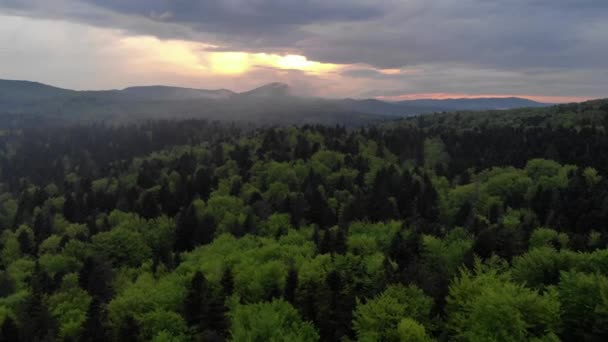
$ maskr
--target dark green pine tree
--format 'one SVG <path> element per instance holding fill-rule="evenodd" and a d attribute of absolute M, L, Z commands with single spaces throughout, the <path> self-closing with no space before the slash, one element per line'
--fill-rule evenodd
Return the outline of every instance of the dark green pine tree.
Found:
<path fill-rule="evenodd" d="M 57 329 L 57 324 L 51 315 L 44 301 L 44 296 L 42 287 L 44 286 L 38 278 L 36 268 L 30 285 L 31 287 L 31 294 L 25 305 L 20 321 L 22 322 L 21 331 L 23 341 L 37 341 L 54 340 Z"/>
<path fill-rule="evenodd" d="M 30 286 L 33 292 L 37 291 L 44 294 L 52 292 L 54 283 L 50 276 L 42 269 L 38 261 L 36 261 L 30 280 Z"/>
<path fill-rule="evenodd" d="M 213 184 L 213 180 L 211 176 L 211 172 L 205 168 L 201 168 L 196 171 L 194 178 L 194 188 L 196 192 L 200 195 L 201 199 L 207 200 L 212 190 Z"/>
<path fill-rule="evenodd" d="M 198 228 L 195 232 L 194 236 L 194 240 L 197 246 L 205 244 L 212 242 L 215 235 L 216 229 L 216 223 L 214 217 L 208 214 L 202 215 Z"/>
<path fill-rule="evenodd" d="M 354 297 L 346 295 L 344 287 L 345 283 L 344 280 L 338 271 L 332 270 L 326 275 L 326 284 L 329 291 L 329 297 L 328 316 L 327 318 L 328 324 L 331 328 L 331 334 L 329 340 L 341 340 L 350 333 L 350 323 L 352 320 L 352 312 L 355 307 L 355 302 Z"/>
<path fill-rule="evenodd" d="M 125 320 L 120 327 L 118 334 L 118 341 L 124 341 L 135 342 L 140 341 L 140 326 L 133 316 L 128 316 Z"/>
<path fill-rule="evenodd" d="M 295 267 L 291 267 L 288 272 L 285 283 L 284 292 L 283 296 L 285 300 L 295 305 L 296 296 L 296 292 L 298 287 L 298 271 Z"/>
<path fill-rule="evenodd" d="M 274 282 L 266 287 L 265 291 L 266 293 L 265 298 L 267 301 L 271 301 L 275 299 L 279 298 L 282 296 L 282 292 L 279 285 L 275 280 Z"/>
<path fill-rule="evenodd" d="M 198 220 L 196 214 L 196 210 L 192 204 L 182 210 L 177 220 L 176 235 L 175 250 L 178 252 L 188 251 L 193 249 L 195 245 L 194 238 L 195 234 L 198 229 Z"/>
<path fill-rule="evenodd" d="M 335 238 L 333 242 L 333 251 L 338 254 L 342 255 L 346 253 L 347 249 L 346 239 L 346 235 L 343 228 L 339 228 L 336 234 Z"/>
<path fill-rule="evenodd" d="M 472 221 L 473 217 L 473 206 L 470 201 L 466 201 L 460 208 L 456 215 L 454 223 L 457 226 L 461 227 L 465 227 L 469 226 Z"/>
<path fill-rule="evenodd" d="M 19 243 L 21 252 L 24 254 L 32 254 L 34 253 L 33 249 L 34 249 L 31 241 L 28 235 L 25 231 L 21 231 L 17 237 L 17 239 Z"/>
<path fill-rule="evenodd" d="M 47 216 L 40 211 L 36 216 L 33 227 L 36 243 L 38 245 L 48 238 L 52 233 L 52 226 L 50 221 Z"/>
<path fill-rule="evenodd" d="M 151 219 L 156 217 L 160 215 L 160 209 L 158 204 L 159 202 L 156 195 L 151 191 L 145 191 L 141 197 L 141 203 L 139 207 L 139 212 L 143 217 L 147 219 Z"/>
<path fill-rule="evenodd" d="M 63 207 L 63 214 L 66 219 L 67 220 L 73 222 L 77 222 L 78 218 L 78 205 L 75 200 L 73 194 L 69 193 L 71 194 L 66 195 L 66 198 Z"/>
<path fill-rule="evenodd" d="M 113 292 L 111 284 L 112 278 L 112 269 L 109 263 L 105 261 L 92 257 L 88 257 L 85 261 L 83 266 L 79 274 L 79 283 L 80 287 L 87 291 L 93 298 L 98 300 L 102 303 L 106 303 L 113 297 Z"/>
<path fill-rule="evenodd" d="M 158 193 L 158 200 L 163 212 L 169 216 L 173 217 L 178 213 L 180 208 L 171 191 L 169 187 L 168 181 L 164 180 L 162 184 L 159 192 Z"/>
<path fill-rule="evenodd" d="M 232 295 L 234 290 L 234 278 L 233 273 L 231 267 L 227 266 L 224 270 L 220 281 L 223 295 L 227 297 Z"/>
<path fill-rule="evenodd" d="M 333 246 L 332 232 L 328 229 L 327 228 L 324 232 L 319 248 L 319 253 L 322 254 L 328 254 L 333 252 L 332 248 Z"/>
<path fill-rule="evenodd" d="M 211 297 L 211 293 L 207 279 L 202 272 L 197 271 L 192 278 L 184 304 L 184 317 L 189 325 L 196 328 L 200 332 L 207 330 L 209 328 L 208 323 Z"/>
<path fill-rule="evenodd" d="M 14 292 L 15 288 L 15 285 L 8 273 L 5 271 L 0 271 L 0 298 L 2 297 L 6 297 L 10 295 Z"/>
<path fill-rule="evenodd" d="M 104 317 L 103 304 L 95 297 L 88 308 L 86 320 L 83 326 L 83 332 L 81 338 L 82 342 L 102 342 L 108 340 L 107 334 L 107 330 L 104 325 Z"/>
<path fill-rule="evenodd" d="M 11 316 L 7 316 L 0 327 L 0 342 L 17 342 L 21 341 L 19 330 Z"/>

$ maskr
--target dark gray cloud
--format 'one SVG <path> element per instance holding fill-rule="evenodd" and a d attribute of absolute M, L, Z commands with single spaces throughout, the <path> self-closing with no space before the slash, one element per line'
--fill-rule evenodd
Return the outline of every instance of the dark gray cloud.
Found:
<path fill-rule="evenodd" d="M 372 3 L 344 0 L 333 1 L 313 0 L 266 0 L 260 1 L 240 0 L 89 0 L 83 0 L 95 5 L 123 13 L 148 17 L 154 20 L 169 22 L 183 23 L 202 30 L 216 29 L 220 32 L 251 33 L 270 32 L 285 28 L 291 28 L 312 23 L 332 21 L 340 21 L 363 20 L 373 18 L 382 14 L 378 7 Z"/>
<path fill-rule="evenodd" d="M 554 74 L 588 78 L 575 80 L 566 78 L 560 81 L 577 83 L 576 91 L 595 87 L 595 93 L 607 92 L 606 83 L 592 76 L 602 74 L 608 67 L 608 0 L 332 0 L 35 0 L 0 0 L 0 12 L 81 22 L 97 26 L 115 28 L 138 34 L 148 34 L 163 38 L 174 38 L 197 41 L 218 45 L 218 50 L 303 54 L 311 60 L 343 64 L 360 63 L 379 68 L 414 68 L 425 65 L 426 75 L 406 75 L 401 78 L 367 69 L 345 71 L 342 76 L 377 81 L 396 81 L 408 88 L 414 84 L 424 89 L 438 88 L 438 83 L 444 88 L 497 86 L 489 78 L 496 74 L 503 83 L 499 89 L 522 89 L 522 80 L 539 87 L 556 87 L 544 82 L 555 81 Z M 450 68 L 459 72 L 446 72 L 447 81 L 441 82 L 436 76 Z"/>
<path fill-rule="evenodd" d="M 0 6 L 27 11 L 56 2 L 64 5 L 54 15 L 88 22 L 102 26 L 111 26 L 156 36 L 200 40 L 221 45 L 221 50 L 258 51 L 290 51 L 302 53 L 315 60 L 337 63 L 365 63 L 379 67 L 391 68 L 426 63 L 460 63 L 500 69 L 547 67 L 608 67 L 608 41 L 608 0 L 437 0 L 433 1 L 421 0 L 400 1 L 394 0 L 131 0 L 4 0 Z"/>
<path fill-rule="evenodd" d="M 42 4 L 62 3 L 66 18 L 79 20 L 165 37 L 192 39 L 204 39 L 221 45 L 221 49 L 247 51 L 290 51 L 299 52 L 317 60 L 336 63 L 365 63 L 380 67 L 392 68 L 423 63 L 461 63 L 501 69 L 539 67 L 608 67 L 608 41 L 608 0 L 437 0 L 433 1 L 421 0 L 400 1 L 396 0 L 188 0 L 46 0 L 4 0 L 2 6 L 26 11 Z M 79 4 L 91 6 L 76 9 Z"/>
<path fill-rule="evenodd" d="M 375 69 L 348 69 L 341 72 L 341 75 L 344 76 L 354 78 L 372 79 L 377 80 L 397 80 L 405 78 L 402 74 L 391 74 L 383 73 Z"/>

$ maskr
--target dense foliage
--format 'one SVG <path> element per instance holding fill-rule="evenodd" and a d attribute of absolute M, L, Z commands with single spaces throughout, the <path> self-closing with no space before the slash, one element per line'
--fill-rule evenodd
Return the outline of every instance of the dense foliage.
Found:
<path fill-rule="evenodd" d="M 608 137 L 604 129 L 608 113 L 601 103 L 589 106 L 594 120 L 557 120 L 536 109 L 518 118 L 480 114 L 435 115 L 357 130 L 312 126 L 249 130 L 201 121 L 153 122 L 137 126 L 113 127 L 104 125 L 5 131 L 0 138 L 0 341 L 76 340 L 169 341 L 434 341 L 600 341 L 608 339 Z"/>

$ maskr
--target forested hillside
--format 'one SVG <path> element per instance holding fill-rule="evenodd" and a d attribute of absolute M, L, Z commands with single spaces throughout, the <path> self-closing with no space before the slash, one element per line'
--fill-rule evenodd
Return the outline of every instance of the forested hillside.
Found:
<path fill-rule="evenodd" d="M 481 113 L 438 114 L 358 129 L 321 126 L 282 127 L 258 129 L 203 121 L 152 121 L 141 125 L 121 126 L 98 125 L 5 130 L 0 137 L 0 341 L 558 341 L 605 341 L 608 337 L 608 109 L 601 101 L 542 109 Z"/>
<path fill-rule="evenodd" d="M 4 80 L 0 79 L 0 129 L 11 128 L 57 126 L 76 124 L 97 123 L 118 124 L 141 123 L 147 120 L 178 119 L 193 119 L 216 120 L 229 123 L 234 122 L 259 126 L 268 125 L 293 125 L 316 124 L 357 127 L 397 118 L 420 114 L 446 111 L 465 110 L 504 109 L 526 107 L 545 107 L 545 104 L 521 98 L 500 98 L 402 101 L 398 102 L 386 102 L 375 99 L 331 99 L 298 95 L 291 87 L 282 83 L 271 83 L 245 92 L 239 93 L 224 89 L 214 90 L 197 89 L 163 86 L 138 86 L 120 90 L 78 91 L 58 88 L 34 82 Z"/>

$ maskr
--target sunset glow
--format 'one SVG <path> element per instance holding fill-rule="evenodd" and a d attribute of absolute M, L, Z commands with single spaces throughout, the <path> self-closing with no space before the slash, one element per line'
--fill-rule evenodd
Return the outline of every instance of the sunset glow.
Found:
<path fill-rule="evenodd" d="M 540 95 L 518 94 L 474 94 L 452 93 L 416 93 L 414 94 L 408 94 L 393 96 L 379 96 L 377 99 L 389 101 L 400 101 L 424 99 L 434 99 L 438 100 L 453 99 L 464 99 L 487 98 L 504 98 L 515 97 L 526 98 L 535 101 L 546 103 L 561 103 L 580 102 L 592 99 L 587 97 L 565 96 L 548 96 Z"/>
<path fill-rule="evenodd" d="M 247 71 L 250 67 L 250 57 L 247 53 L 239 52 L 223 52 L 219 53 L 211 53 L 209 58 L 210 66 L 212 71 L 221 74 L 229 74 L 227 75 L 241 74 Z"/>
<path fill-rule="evenodd" d="M 220 75 L 242 75 L 256 67 L 267 67 L 285 70 L 297 70 L 312 74 L 326 73 L 338 69 L 342 66 L 309 60 L 304 56 L 291 54 L 287 55 L 260 53 L 251 53 L 234 51 L 226 52 L 209 51 L 216 46 L 176 40 L 162 40 L 149 36 L 133 36 L 120 39 L 122 47 L 138 57 L 133 59 L 135 67 L 147 69 L 168 69 L 178 72 L 204 73 Z M 389 72 L 399 72 L 399 69 L 386 71 Z"/>
<path fill-rule="evenodd" d="M 310 31 L 314 34 L 289 46 L 276 47 L 261 41 L 248 46 L 244 40 L 235 45 L 214 35 L 189 36 L 169 31 L 164 35 L 156 35 L 156 31 L 123 29 L 114 27 L 92 25 L 82 21 L 58 20 L 0 14 L 0 47 L 0 78 L 15 79 L 29 79 L 73 89 L 109 89 L 140 85 L 170 84 L 176 86 L 207 89 L 227 88 L 236 91 L 244 91 L 266 83 L 279 82 L 290 84 L 295 91 L 301 94 L 333 98 L 373 98 L 392 101 L 419 99 L 522 97 L 548 103 L 577 102 L 604 96 L 605 75 L 600 71 L 572 68 L 561 70 L 550 67 L 516 67 L 509 69 L 499 65 L 482 67 L 466 63 L 433 61 L 434 54 L 423 54 L 425 58 L 417 61 L 418 55 L 414 53 L 411 60 L 407 58 L 409 52 L 426 48 L 418 45 L 397 55 L 373 45 L 356 51 L 342 50 L 342 43 L 332 41 L 315 47 L 323 31 Z M 353 31 L 354 38 L 365 37 L 365 31 Z M 325 49 L 335 49 L 335 56 L 327 55 Z M 44 56 L 45 63 L 40 63 L 34 56 Z M 67 59 L 80 62 L 66 64 Z"/>

